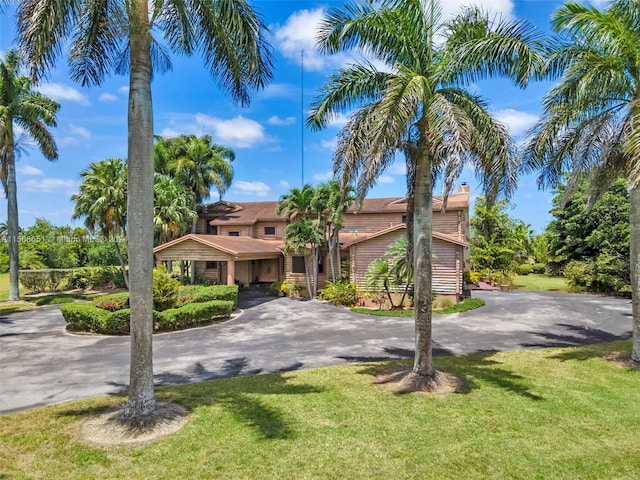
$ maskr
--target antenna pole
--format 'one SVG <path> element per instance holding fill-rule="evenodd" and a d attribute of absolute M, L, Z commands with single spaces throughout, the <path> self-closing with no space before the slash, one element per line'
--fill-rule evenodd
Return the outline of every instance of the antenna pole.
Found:
<path fill-rule="evenodd" d="M 304 185 L 304 131 L 305 127 L 304 122 L 304 50 L 302 47 L 301 52 L 301 72 L 300 76 L 301 94 L 301 189 Z"/>

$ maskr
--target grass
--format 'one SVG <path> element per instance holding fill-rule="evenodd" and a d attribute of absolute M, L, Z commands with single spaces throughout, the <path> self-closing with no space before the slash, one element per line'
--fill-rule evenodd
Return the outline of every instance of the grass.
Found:
<path fill-rule="evenodd" d="M 118 397 L 105 397 L 0 416 L 0 478 L 118 479 L 123 478 L 188 479 L 311 479 L 421 479 L 552 478 L 556 479 L 601 478 L 632 479 L 640 478 L 640 458 L 637 448 L 639 418 L 640 372 L 605 362 L 600 357 L 610 351 L 630 351 L 630 341 L 584 347 L 481 354 L 436 358 L 436 366 L 464 378 L 467 386 L 464 392 L 444 396 L 396 395 L 372 383 L 372 375 L 390 363 L 355 365 L 232 378 L 157 390 L 157 397 L 184 405 L 190 412 L 189 422 L 179 432 L 150 444 L 121 447 L 96 447 L 79 440 L 79 423 L 86 417 L 124 400 Z"/>
<path fill-rule="evenodd" d="M 518 275 L 515 280 L 517 288 L 521 290 L 542 291 L 568 291 L 569 287 L 566 282 L 564 277 L 554 276 L 550 276 L 542 274 L 531 274 L 527 275 Z"/>
<path fill-rule="evenodd" d="M 443 314 L 447 314 L 463 312 L 481 307 L 485 305 L 484 301 L 478 298 L 469 298 L 445 308 L 432 311 L 434 315 Z M 414 317 L 414 309 L 394 310 L 377 310 L 359 307 L 354 307 L 349 310 L 354 312 L 377 316 L 404 317 Z"/>

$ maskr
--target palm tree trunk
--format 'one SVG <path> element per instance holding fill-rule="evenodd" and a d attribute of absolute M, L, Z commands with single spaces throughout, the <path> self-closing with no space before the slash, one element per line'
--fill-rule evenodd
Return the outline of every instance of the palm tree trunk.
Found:
<path fill-rule="evenodd" d="M 127 289 L 129 289 L 129 279 L 124 260 L 122 253 L 120 249 L 118 238 L 114 232 L 113 236 L 116 253 L 118 258 L 125 283 Z"/>
<path fill-rule="evenodd" d="M 9 301 L 17 301 L 20 299 L 19 294 L 19 246 L 18 242 L 19 232 L 18 209 L 17 204 L 17 190 L 15 170 L 15 150 L 13 142 L 13 132 L 7 136 L 8 140 L 6 160 L 7 160 L 7 198 L 8 202 L 7 221 L 9 263 Z"/>
<path fill-rule="evenodd" d="M 632 293 L 633 337 L 632 350 L 631 358 L 636 362 L 640 362 L 640 263 L 640 189 L 636 187 L 631 189 L 629 193 L 630 205 L 630 274 Z"/>
<path fill-rule="evenodd" d="M 308 265 L 307 257 L 305 254 L 304 258 L 305 274 L 305 278 L 307 290 L 308 295 L 310 299 L 313 298 L 312 295 L 310 276 Z"/>
<path fill-rule="evenodd" d="M 153 242 L 154 233 L 153 222 L 153 191 L 154 169 L 153 146 L 153 116 L 152 111 L 150 37 L 148 30 L 148 9 L 146 0 L 135 0 L 130 20 L 130 86 L 128 112 L 128 220 L 130 280 L 131 338 L 130 386 L 124 412 L 126 418 L 138 421 L 153 417 L 157 409 L 154 391 L 152 353 L 153 317 L 152 300 Z"/>
<path fill-rule="evenodd" d="M 418 151 L 415 175 L 415 187 L 413 228 L 414 266 L 414 281 L 415 293 L 414 297 L 415 311 L 415 356 L 413 372 L 422 376 L 431 377 L 436 373 L 432 363 L 432 197 L 433 183 L 431 171 L 431 158 L 423 145 Z"/>

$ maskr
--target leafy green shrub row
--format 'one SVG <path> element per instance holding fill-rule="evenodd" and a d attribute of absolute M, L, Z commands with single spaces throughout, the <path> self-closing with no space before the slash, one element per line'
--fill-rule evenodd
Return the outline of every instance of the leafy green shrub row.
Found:
<path fill-rule="evenodd" d="M 238 291 L 238 285 L 213 285 L 209 286 L 199 285 L 188 285 L 186 286 L 181 286 L 178 291 L 178 304 L 182 305 L 190 303 L 200 303 L 215 300 L 231 301 L 235 305 L 237 301 Z"/>
<path fill-rule="evenodd" d="M 516 273 L 519 275 L 529 275 L 532 271 L 531 265 L 523 264 L 522 265 L 518 265 L 516 268 Z"/>
<path fill-rule="evenodd" d="M 80 331 L 114 335 L 123 335 L 129 333 L 130 317 L 130 309 L 123 309 L 111 312 L 92 304 L 84 303 L 71 303 L 61 306 L 62 314 L 70 331 Z M 229 317 L 233 308 L 233 302 L 227 301 L 213 301 L 209 302 L 190 304 L 160 312 L 154 311 L 154 332 L 159 332 L 180 330 L 208 324 L 214 319 Z"/>
<path fill-rule="evenodd" d="M 568 284 L 575 289 L 593 292 L 610 293 L 626 296 L 631 296 L 631 289 L 629 275 L 629 265 L 622 259 L 611 255 L 601 254 L 595 258 L 583 261 L 572 260 L 565 265 L 563 271 L 565 277 Z"/>
<path fill-rule="evenodd" d="M 356 305 L 358 301 L 358 293 L 356 283 L 345 281 L 338 281 L 336 282 L 327 282 L 326 288 L 319 291 L 318 295 L 320 299 L 326 300 L 333 304 L 350 307 Z"/>
<path fill-rule="evenodd" d="M 532 273 L 539 274 L 543 274 L 545 273 L 546 265 L 545 263 L 535 263 L 531 268 Z"/>
<path fill-rule="evenodd" d="M 19 273 L 19 280 L 26 289 L 36 293 L 41 292 L 52 292 L 60 290 L 66 287 L 71 282 L 74 271 L 71 269 L 41 269 L 39 270 L 21 270 Z"/>

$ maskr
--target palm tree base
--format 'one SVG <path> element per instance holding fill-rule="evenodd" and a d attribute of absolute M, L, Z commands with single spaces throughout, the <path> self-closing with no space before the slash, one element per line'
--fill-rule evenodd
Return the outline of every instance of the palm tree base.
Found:
<path fill-rule="evenodd" d="M 462 379 L 452 374 L 434 369 L 433 375 L 422 375 L 415 372 L 408 366 L 397 366 L 385 369 L 375 377 L 374 383 L 382 384 L 390 390 L 396 393 L 412 393 L 417 392 L 431 394 L 439 394 L 452 393 L 461 390 L 464 383 Z"/>

